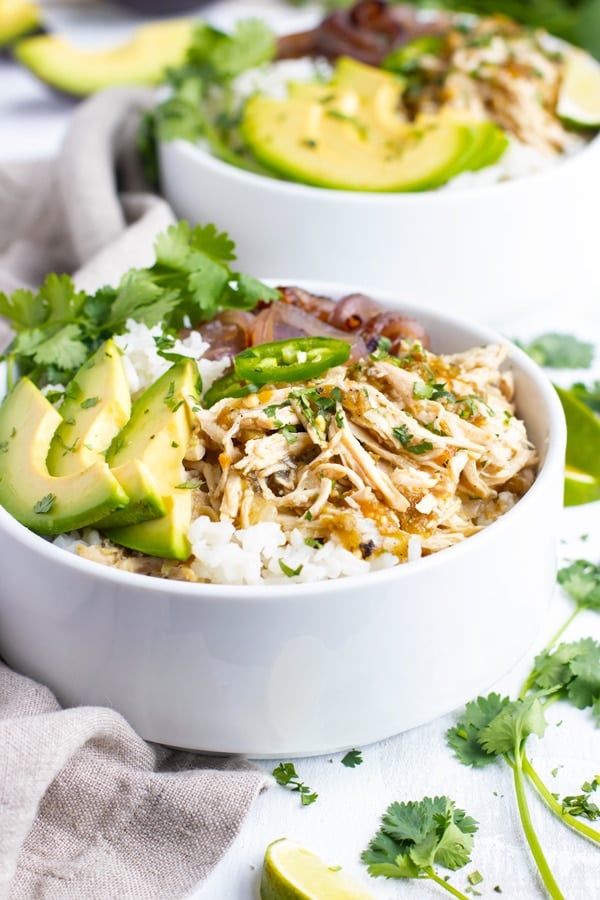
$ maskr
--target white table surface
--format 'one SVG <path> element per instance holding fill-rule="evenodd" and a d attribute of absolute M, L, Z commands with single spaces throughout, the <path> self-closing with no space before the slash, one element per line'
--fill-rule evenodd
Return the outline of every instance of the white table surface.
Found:
<path fill-rule="evenodd" d="M 467 875 L 477 869 L 485 879 L 477 888 L 485 898 L 502 896 L 508 900 L 534 900 L 546 896 L 521 836 L 509 771 L 499 763 L 477 772 L 458 764 L 445 744 L 445 733 L 456 718 L 451 714 L 429 724 L 363 749 L 363 764 L 352 770 L 341 765 L 341 754 L 294 761 L 301 779 L 320 795 L 316 803 L 303 809 L 296 794 L 274 785 L 259 797 L 232 847 L 208 879 L 189 896 L 195 900 L 247 900 L 258 897 L 258 882 L 265 846 L 282 835 L 300 841 L 327 860 L 354 875 L 381 900 L 400 898 L 440 898 L 446 892 L 424 882 L 396 882 L 369 879 L 358 858 L 379 825 L 379 817 L 393 800 L 417 800 L 426 795 L 446 794 L 480 822 L 472 863 L 454 875 L 451 881 L 463 891 L 468 887 Z M 0 59 L 0 161 L 52 156 L 58 148 L 73 109 L 73 102 L 55 94 L 7 59 Z M 559 703 L 547 713 L 551 723 L 542 742 L 532 737 L 528 746 L 535 765 L 552 790 L 562 793 L 579 793 L 582 782 L 600 772 L 600 729 L 594 728 L 589 711 L 579 712 Z M 567 900 L 598 900 L 600 896 L 600 850 L 562 827 L 531 793 L 531 811 L 547 856 Z M 505 319 L 500 314 L 488 320 L 510 336 L 530 337 L 547 330 L 567 331 L 598 342 L 598 356 L 593 377 L 600 377 L 600 293 L 578 290 L 573 295 Z M 125 37 L 142 19 L 108 4 L 46 2 L 47 23 L 81 45 L 100 46 Z M 305 27 L 314 20 L 317 8 L 291 9 L 276 0 L 253 2 L 230 0 L 203 6 L 202 15 L 224 28 L 237 16 L 255 14 L 266 16 L 277 30 Z M 560 527 L 562 540 L 558 550 L 561 560 L 582 557 L 600 560 L 600 503 L 564 510 Z M 550 602 L 548 617 L 529 656 L 493 688 L 501 693 L 516 693 L 533 657 L 571 610 L 571 604 L 558 588 Z M 600 640 L 600 615 L 586 611 L 564 637 L 569 641 L 588 634 Z M 567 385 L 579 374 L 591 378 L 590 373 L 569 373 L 562 380 Z M 277 761 L 256 763 L 270 772 Z M 453 654 L 449 637 L 448 660 Z"/>

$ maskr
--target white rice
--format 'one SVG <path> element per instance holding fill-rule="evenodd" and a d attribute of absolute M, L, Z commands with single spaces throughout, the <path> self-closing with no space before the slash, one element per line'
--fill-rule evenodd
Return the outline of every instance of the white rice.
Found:
<path fill-rule="evenodd" d="M 153 383 L 170 368 L 172 362 L 159 355 L 155 339 L 160 338 L 163 332 L 160 324 L 150 328 L 144 324 L 129 319 L 126 324 L 126 330 L 123 334 L 115 336 L 114 341 L 123 353 L 123 361 L 131 393 L 135 397 Z M 203 390 L 207 390 L 224 372 L 230 364 L 230 358 L 215 361 L 202 359 L 209 346 L 197 331 L 192 331 L 189 336 L 182 340 L 177 339 L 169 352 L 197 359 Z"/>

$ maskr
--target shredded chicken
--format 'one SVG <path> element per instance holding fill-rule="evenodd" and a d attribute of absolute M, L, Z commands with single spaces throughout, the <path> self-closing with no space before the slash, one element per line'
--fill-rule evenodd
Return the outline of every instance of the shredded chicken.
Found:
<path fill-rule="evenodd" d="M 404 356 L 375 355 L 347 367 L 341 366 L 306 384 L 269 388 L 243 399 L 223 399 L 209 409 L 198 409 L 194 447 L 205 446 L 201 461 L 189 460 L 186 464 L 201 476 L 204 484 L 196 492 L 215 517 L 241 528 L 262 521 L 276 521 L 284 528 L 301 526 L 308 536 L 326 541 L 334 534 L 348 548 L 364 530 L 365 517 L 375 523 L 376 546 L 369 545 L 369 555 L 390 550 L 390 541 L 398 558 L 406 559 L 408 535 L 419 534 L 426 554 L 458 542 L 493 521 L 528 488 L 534 477 L 537 457 L 521 421 L 514 414 L 511 373 L 499 371 L 507 352 L 503 345 L 493 345 L 450 356 L 437 356 L 407 341 Z"/>
<path fill-rule="evenodd" d="M 563 55 L 546 46 L 543 35 L 530 32 L 501 16 L 476 19 L 468 26 L 456 25 L 445 34 L 438 52 L 420 56 L 417 73 L 412 74 L 413 88 L 404 93 L 408 115 L 413 117 L 421 113 L 435 114 L 445 109 L 463 112 L 480 119 L 490 119 L 519 141 L 547 155 L 565 152 L 577 139 L 564 126 L 556 114 L 557 99 L 564 68 Z"/>

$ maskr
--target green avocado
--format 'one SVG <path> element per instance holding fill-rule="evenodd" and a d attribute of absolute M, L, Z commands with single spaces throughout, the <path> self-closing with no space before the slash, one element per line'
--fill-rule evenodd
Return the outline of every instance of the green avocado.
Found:
<path fill-rule="evenodd" d="M 446 114 L 422 116 L 415 122 L 406 122 L 399 113 L 403 81 L 394 74 L 345 58 L 340 58 L 330 83 L 290 84 L 287 99 L 279 100 L 259 95 L 252 96 L 246 104 L 241 128 L 243 139 L 259 161 L 284 177 L 321 187 L 361 191 L 389 192 L 426 190 L 439 186 L 463 170 L 489 164 L 492 140 L 499 131 L 492 123 Z M 498 141 L 495 152 L 499 156 L 505 146 Z"/>
<path fill-rule="evenodd" d="M 455 160 L 454 164 L 443 173 L 440 181 L 436 183 L 432 182 L 429 188 L 440 186 L 446 183 L 452 178 L 464 171 L 476 171 L 496 162 L 505 151 L 509 142 L 506 134 L 491 121 L 483 120 L 467 120 L 463 117 L 459 117 L 456 121 L 460 121 L 469 129 L 469 138 L 462 155 Z M 445 115 L 452 115 L 450 112 Z"/>
<path fill-rule="evenodd" d="M 14 48 L 14 54 L 19 61 L 43 81 L 57 89 L 76 96 L 85 96 L 111 86 L 129 84 L 155 85 L 161 82 L 167 68 L 179 66 L 184 62 L 187 50 L 191 43 L 195 24 L 192 20 L 174 19 L 149 24 L 137 29 L 128 42 L 108 50 L 81 50 L 74 47 L 63 37 L 55 34 L 32 37 L 18 42 Z"/>
<path fill-rule="evenodd" d="M 47 460 L 48 470 L 54 475 L 71 474 L 97 462 L 99 457 L 105 454 L 112 441 L 129 419 L 131 408 L 130 392 L 120 352 L 112 340 L 108 340 L 99 347 L 74 376 L 68 385 L 59 410 L 62 420 L 52 440 Z"/>
<path fill-rule="evenodd" d="M 4 47 L 25 35 L 39 28 L 42 23 L 42 10 L 38 3 L 27 0 L 1 0 L 0 5 L 0 47 Z"/>
<path fill-rule="evenodd" d="M 191 554 L 187 534 L 191 520 L 192 508 L 191 491 L 185 487 L 185 474 L 183 459 L 190 441 L 192 422 L 190 407 L 198 401 L 199 374 L 195 360 L 185 359 L 176 363 L 134 402 L 130 419 L 109 448 L 107 459 L 114 472 L 118 475 L 134 461 L 141 462 L 154 477 L 165 511 L 164 515 L 142 523 L 119 527 L 110 527 L 110 519 L 100 525 L 113 542 L 150 555 L 185 560 Z M 131 499 L 135 502 L 135 494 L 130 493 Z"/>
<path fill-rule="evenodd" d="M 120 350 L 111 339 L 102 344 L 71 380 L 59 410 L 62 420 L 52 440 L 47 460 L 48 471 L 53 475 L 70 475 L 105 459 L 105 455 L 113 440 L 128 421 L 131 413 L 131 396 Z M 112 472 L 132 501 L 111 515 L 108 521 L 112 525 L 132 524 L 162 515 L 165 511 L 152 474 L 140 460 L 134 460 Z"/>
<path fill-rule="evenodd" d="M 53 535 L 89 526 L 111 511 L 127 505 L 129 499 L 105 461 L 99 461 L 84 469 L 64 476 L 53 476 L 48 471 L 46 461 L 52 439 L 61 422 L 61 416 L 28 378 L 22 378 L 0 406 L 0 503 L 20 522 L 40 534 Z"/>

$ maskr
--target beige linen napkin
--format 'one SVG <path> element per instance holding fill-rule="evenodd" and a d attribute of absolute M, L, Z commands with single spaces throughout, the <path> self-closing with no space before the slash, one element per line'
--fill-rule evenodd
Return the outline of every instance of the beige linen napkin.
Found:
<path fill-rule="evenodd" d="M 265 775 L 240 759 L 209 758 L 147 744 L 113 710 L 89 707 L 62 710 L 50 691 L 0 664 L 0 897 L 16 900 L 167 900 L 183 896 L 212 869 L 232 842 L 254 798 L 266 784 Z M 140 109 L 152 102 L 152 93 L 136 89 L 117 89 L 96 96 L 78 108 L 57 160 L 0 166 L 0 291 L 39 283 L 48 271 L 73 272 L 78 285 L 89 290 L 116 281 L 126 269 L 152 262 L 154 235 L 175 220 L 169 207 L 159 198 L 145 190 L 133 148 L 133 136 Z M 7 325 L 0 322 L 0 344 L 8 339 Z"/>

